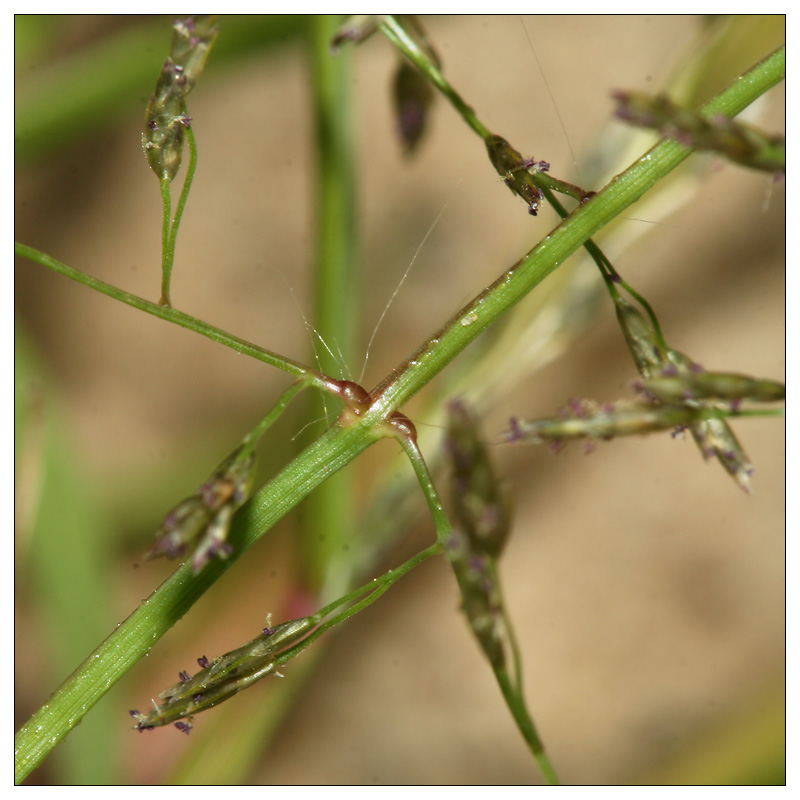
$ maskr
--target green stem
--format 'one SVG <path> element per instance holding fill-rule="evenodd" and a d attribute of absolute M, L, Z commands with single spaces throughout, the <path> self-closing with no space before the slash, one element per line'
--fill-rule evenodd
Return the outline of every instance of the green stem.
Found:
<path fill-rule="evenodd" d="M 189 145 L 190 157 L 182 190 L 174 216 L 170 222 L 170 181 L 162 181 L 162 195 L 164 203 L 164 218 L 162 236 L 162 294 L 159 305 L 171 306 L 170 291 L 170 286 L 177 236 L 186 202 L 190 191 L 197 165 L 197 151 L 196 142 L 191 126 L 184 132 Z"/>
<path fill-rule="evenodd" d="M 311 284 L 314 288 L 314 325 L 325 346 L 318 352 L 317 363 L 320 370 L 329 375 L 340 375 L 355 358 L 360 325 L 358 258 L 356 238 L 356 173 L 354 151 L 351 51 L 344 51 L 334 58 L 330 52 L 330 43 L 338 28 L 340 18 L 330 15 L 315 15 L 309 19 L 310 62 L 312 71 L 317 160 L 316 166 L 315 213 L 316 255 Z M 346 472 L 336 475 L 309 498 L 301 524 L 302 563 L 306 581 L 314 592 L 326 599 L 337 596 L 351 587 L 353 558 L 349 547 L 356 524 L 354 475 Z M 327 407 L 324 395 L 314 394 L 310 419 L 327 417 Z"/>
<path fill-rule="evenodd" d="M 525 703 L 520 691 L 513 685 L 507 671 L 504 667 L 498 667 L 493 671 L 508 707 L 511 712 L 518 727 L 530 749 L 547 783 L 551 785 L 558 785 L 559 781 L 554 769 L 550 762 L 532 719 L 529 714 Z"/>
<path fill-rule="evenodd" d="M 324 391 L 331 391 L 329 379 L 315 370 L 221 330 L 198 319 L 173 308 L 156 304 L 99 280 L 61 262 L 56 259 L 29 246 L 15 242 L 15 254 L 47 267 L 77 282 L 133 307 L 202 335 L 235 351 L 254 358 L 302 379 Z"/>
<path fill-rule="evenodd" d="M 402 435 L 397 437 L 411 463 L 429 507 L 434 521 L 438 542 L 441 546 L 445 546 L 452 531 L 452 526 L 434 484 L 429 470 L 415 439 Z"/>
<path fill-rule="evenodd" d="M 645 298 L 621 277 L 608 258 L 594 241 L 590 239 L 584 243 L 584 247 L 595 262 L 604 278 L 606 286 L 612 299 L 621 297 L 614 283 L 618 283 L 640 304 L 647 314 L 653 326 L 654 333 L 657 341 L 664 350 L 668 349 L 660 324 L 652 308 Z M 569 214 L 560 202 L 552 193 L 549 188 L 541 189 L 549 203 L 562 219 L 566 218 Z"/>
<path fill-rule="evenodd" d="M 442 546 L 437 542 L 414 556 L 399 566 L 331 603 L 316 614 L 321 620 L 337 608 L 367 593 L 361 600 L 323 623 L 308 636 L 292 647 L 280 654 L 275 660 L 278 665 L 284 664 L 304 650 L 327 630 L 345 621 L 373 603 L 389 589 L 392 585 L 426 560 L 443 552 Z"/>
<path fill-rule="evenodd" d="M 379 429 L 390 412 L 406 402 L 481 332 L 550 273 L 595 232 L 638 199 L 691 153 L 673 141 L 661 142 L 611 182 L 605 189 L 570 215 L 554 232 L 466 307 L 373 391 L 374 401 L 368 411 L 346 426 L 336 424 L 305 450 L 238 512 L 229 538 L 236 551 L 228 561 L 215 561 L 196 576 L 187 562 L 144 602 L 67 680 L 18 732 L 15 738 L 15 781 L 22 781 L 68 733 L 111 686 L 148 652 L 155 642 L 234 564 L 240 555 L 321 482 L 355 458 L 386 432 Z M 318 373 L 195 320 L 187 315 L 148 302 L 91 278 L 25 245 L 15 244 L 15 253 L 49 267 L 121 301 L 188 328 L 325 388 L 329 384 Z M 703 108 L 705 113 L 736 114 L 781 80 L 785 72 L 785 51 L 783 47 L 757 65 Z"/>
<path fill-rule="evenodd" d="M 247 458 L 254 450 L 257 445 L 259 440 L 285 410 L 291 400 L 301 391 L 309 385 L 305 381 L 301 380 L 295 383 L 288 389 L 284 392 L 270 411 L 244 438 L 242 450 L 240 454 L 241 459 Z"/>
<path fill-rule="evenodd" d="M 170 284 L 173 258 L 170 252 L 171 204 L 171 179 L 163 178 L 160 183 L 163 209 L 162 210 L 162 271 L 161 294 L 159 305 L 170 307 Z"/>

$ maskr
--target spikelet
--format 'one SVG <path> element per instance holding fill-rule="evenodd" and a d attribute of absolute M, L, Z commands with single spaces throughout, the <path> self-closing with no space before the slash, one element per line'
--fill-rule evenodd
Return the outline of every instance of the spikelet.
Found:
<path fill-rule="evenodd" d="M 773 402 L 785 399 L 785 385 L 768 379 L 756 379 L 742 374 L 707 372 L 701 369 L 680 372 L 677 367 L 673 370 L 664 369 L 660 375 L 637 384 L 638 389 L 653 399 L 666 403 L 677 403 L 703 400 L 726 401 L 731 405 L 739 404 L 744 401 L 763 402 Z"/>
<path fill-rule="evenodd" d="M 159 693 L 160 703 L 154 703 L 154 709 L 146 715 L 135 709 L 128 712 L 136 721 L 135 730 L 144 731 L 171 724 L 183 732 L 188 734 L 192 727 L 192 715 L 211 708 L 270 674 L 277 674 L 277 656 L 312 630 L 320 620 L 315 617 L 304 617 L 263 629 L 261 634 L 246 644 L 212 661 L 203 656 L 197 660 L 201 670 L 193 676 L 184 671 L 179 674 L 179 682 Z"/>
<path fill-rule="evenodd" d="M 527 160 L 501 136 L 491 135 L 484 140 L 490 160 L 498 173 L 512 192 L 522 198 L 527 205 L 529 214 L 536 216 L 539 205 L 543 198 L 542 192 L 535 184 L 532 173 L 539 169 L 543 169 L 541 164 L 537 167 L 531 159 Z"/>
<path fill-rule="evenodd" d="M 466 533 L 474 549 L 495 557 L 499 556 L 506 542 L 510 530 L 511 508 L 510 494 L 506 486 L 497 479 L 475 420 L 463 402 L 455 399 L 449 404 L 448 411 L 449 415 L 448 430 L 445 446 L 452 469 L 451 491 L 458 523 Z"/>
<path fill-rule="evenodd" d="M 643 378 L 648 379 L 659 372 L 668 362 L 668 352 L 660 342 L 652 325 L 641 312 L 614 291 L 612 296 L 618 321 L 638 371 Z"/>
<path fill-rule="evenodd" d="M 213 17 L 199 17 L 195 19 L 177 20 L 174 25 L 171 53 L 164 63 L 155 90 L 148 104 L 142 141 L 143 149 L 148 162 L 160 181 L 172 181 L 180 168 L 185 130 L 192 123 L 186 109 L 186 96 L 194 86 L 202 71 L 219 30 L 213 24 Z"/>
<path fill-rule="evenodd" d="M 197 540 L 192 558 L 192 569 L 196 574 L 215 556 L 226 558 L 232 550 L 227 538 L 234 513 L 250 496 L 255 472 L 256 458 L 254 453 L 244 456 L 241 446 L 224 461 L 194 495 L 182 501 L 168 513 L 156 536 L 156 540 L 144 557 L 150 559 L 163 555 L 169 558 L 182 557 L 187 551 L 188 546 Z"/>
<path fill-rule="evenodd" d="M 505 665 L 505 631 L 503 626 L 502 601 L 497 577 L 496 560 L 505 545 L 510 529 L 510 496 L 504 486 L 496 479 L 475 419 L 461 401 L 452 401 L 449 406 L 449 418 L 446 451 L 452 467 L 452 495 L 459 527 L 446 542 L 446 552 L 458 581 L 462 599 L 462 609 L 481 648 L 495 669 Z"/>
<path fill-rule="evenodd" d="M 769 172 L 781 173 L 785 171 L 785 137 L 778 135 L 770 135 L 752 126 L 734 121 L 722 115 L 707 119 L 676 104 L 663 94 L 654 97 L 638 92 L 617 91 L 612 95 L 618 104 L 615 114 L 619 119 L 637 126 L 653 128 L 687 146 L 716 152 L 741 165 Z"/>
<path fill-rule="evenodd" d="M 393 82 L 393 94 L 396 122 L 406 156 L 411 155 L 416 149 L 426 129 L 429 108 L 434 100 L 434 91 L 426 79 L 409 61 L 401 60 L 398 65 Z"/>
<path fill-rule="evenodd" d="M 562 408 L 556 417 L 531 420 L 511 419 L 509 430 L 503 436 L 508 442 L 525 441 L 538 444 L 548 443 L 553 451 L 559 451 L 568 441 L 581 439 L 598 440 L 608 440 L 621 436 L 640 435 L 687 426 L 702 418 L 702 409 L 682 406 L 661 406 L 645 402 L 621 401 L 599 405 L 596 401 L 587 399 L 572 399 L 568 405 Z"/>

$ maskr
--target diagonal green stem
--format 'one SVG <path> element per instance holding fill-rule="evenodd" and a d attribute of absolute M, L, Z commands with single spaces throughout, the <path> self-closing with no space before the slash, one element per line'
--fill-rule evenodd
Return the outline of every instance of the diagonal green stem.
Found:
<path fill-rule="evenodd" d="M 389 413 L 412 397 L 480 333 L 548 275 L 596 231 L 637 200 L 690 154 L 690 150 L 670 140 L 659 143 L 583 206 L 578 208 L 532 251 L 457 314 L 373 391 L 371 408 L 347 426 L 335 425 L 276 476 L 236 516 L 230 538 L 236 553 L 226 562 L 217 561 L 194 577 L 189 563 L 183 565 L 143 603 L 65 682 L 20 730 L 15 737 L 15 781 L 22 781 L 68 733 L 111 686 L 236 562 L 237 558 L 322 481 L 356 457 L 386 432 L 380 429 Z M 91 278 L 25 245 L 15 244 L 15 252 L 148 313 L 181 325 L 320 386 L 328 386 L 324 378 L 308 368 L 264 350 L 172 309 L 160 307 Z M 705 114 L 735 115 L 783 78 L 785 71 L 785 48 L 781 48 L 750 70 L 703 108 Z"/>

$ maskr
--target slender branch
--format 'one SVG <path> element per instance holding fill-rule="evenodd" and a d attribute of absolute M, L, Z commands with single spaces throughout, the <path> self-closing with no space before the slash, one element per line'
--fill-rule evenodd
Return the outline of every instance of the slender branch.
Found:
<path fill-rule="evenodd" d="M 197 165 L 197 149 L 195 137 L 191 127 L 187 127 L 185 135 L 189 145 L 190 157 L 183 186 L 175 212 L 174 217 L 170 220 L 169 215 L 170 181 L 162 181 L 162 196 L 164 196 L 165 215 L 164 222 L 165 231 L 162 246 L 162 293 L 159 305 L 171 306 L 170 291 L 171 276 L 174 260 L 177 236 L 186 202 L 190 191 Z"/>
<path fill-rule="evenodd" d="M 160 305 L 165 306 L 171 306 L 170 295 L 170 284 L 174 250 L 170 254 L 171 208 L 171 179 L 163 178 L 160 182 L 160 187 L 162 199 L 162 273 Z"/>
<path fill-rule="evenodd" d="M 330 380 L 318 372 L 291 359 L 280 355 L 224 331 L 176 309 L 153 303 L 86 274 L 30 246 L 15 242 L 15 254 L 47 267 L 75 281 L 115 299 L 154 316 L 185 328 L 241 353 L 278 368 L 296 377 L 305 379 L 309 384 L 326 391 L 330 391 Z"/>

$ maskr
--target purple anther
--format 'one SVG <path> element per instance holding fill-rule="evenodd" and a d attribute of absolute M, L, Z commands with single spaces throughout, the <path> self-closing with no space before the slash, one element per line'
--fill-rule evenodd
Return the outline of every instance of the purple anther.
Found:
<path fill-rule="evenodd" d="M 179 674 L 180 681 L 183 683 L 187 682 L 191 680 L 191 676 L 189 673 L 185 671 L 181 671 Z"/>
<path fill-rule="evenodd" d="M 409 101 L 402 104 L 400 111 L 400 129 L 401 135 L 404 141 L 413 145 L 420 137 L 424 128 L 425 120 L 424 110 L 418 103 Z"/>
<path fill-rule="evenodd" d="M 570 408 L 575 416 L 580 419 L 585 419 L 588 415 L 588 411 L 585 402 L 576 398 L 570 398 L 569 403 Z"/>
<path fill-rule="evenodd" d="M 453 531 L 449 536 L 445 544 L 446 549 L 451 552 L 456 550 L 461 547 L 462 538 L 457 532 Z"/>
<path fill-rule="evenodd" d="M 523 437 L 523 431 L 519 419 L 516 417 L 511 417 L 509 421 L 509 427 L 510 429 L 507 438 L 509 442 L 513 442 L 521 440 Z"/>
<path fill-rule="evenodd" d="M 161 549 L 163 550 L 169 559 L 173 559 L 181 557 L 185 555 L 186 549 L 185 544 L 181 543 L 180 544 L 176 543 L 170 539 L 165 540 Z"/>
<path fill-rule="evenodd" d="M 542 160 L 538 161 L 538 167 L 539 171 L 544 172 L 549 171 L 551 166 L 549 162 Z"/>
<path fill-rule="evenodd" d="M 480 555 L 472 555 L 469 560 L 468 565 L 471 571 L 478 575 L 482 576 L 486 574 L 487 568 L 487 564 L 485 558 Z"/>
<path fill-rule="evenodd" d="M 204 699 L 204 697 L 202 693 L 197 693 L 192 696 L 192 698 L 193 702 L 197 703 L 201 703 Z"/>
<path fill-rule="evenodd" d="M 158 125 L 156 121 L 155 120 L 151 120 L 149 121 L 148 122 L 148 126 L 151 131 L 155 131 L 158 129 Z"/>
<path fill-rule="evenodd" d="M 137 719 L 143 718 L 143 716 L 139 710 L 129 710 L 129 715 L 134 718 Z"/>
<path fill-rule="evenodd" d="M 209 668 L 209 659 L 204 655 L 197 659 L 198 665 L 203 669 Z"/>
<path fill-rule="evenodd" d="M 275 633 L 275 629 L 268 627 L 264 627 L 261 633 L 265 636 L 271 636 Z"/>
<path fill-rule="evenodd" d="M 174 723 L 174 727 L 175 727 L 182 732 L 188 735 L 192 728 L 191 724 L 180 721 Z"/>
<path fill-rule="evenodd" d="M 203 503 L 210 508 L 214 508 L 216 500 L 216 494 L 214 481 L 208 481 L 198 488 L 198 493 Z"/>

